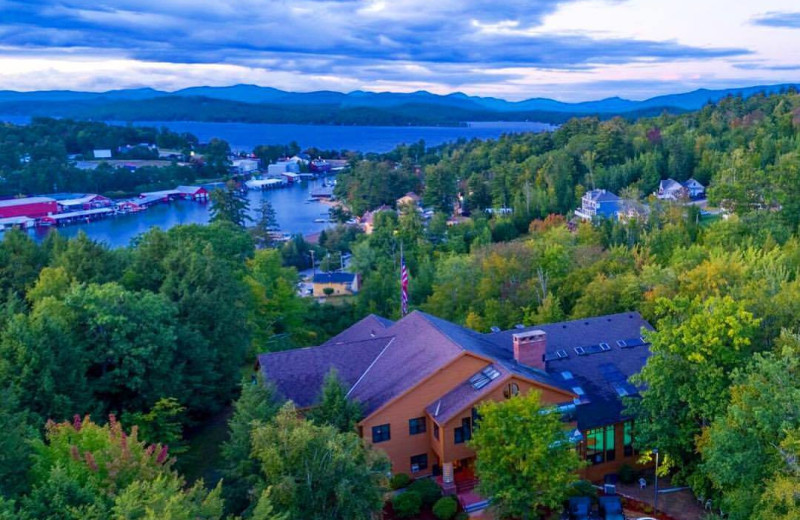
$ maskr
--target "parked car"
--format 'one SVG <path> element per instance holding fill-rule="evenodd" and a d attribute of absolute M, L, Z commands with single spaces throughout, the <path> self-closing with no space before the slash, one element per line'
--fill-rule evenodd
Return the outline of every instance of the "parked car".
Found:
<path fill-rule="evenodd" d="M 590 514 L 592 502 L 589 497 L 574 497 L 569 499 L 569 516 L 570 520 L 588 520 Z"/>
<path fill-rule="evenodd" d="M 604 520 L 625 520 L 624 514 L 620 497 L 615 495 L 611 496 L 602 496 L 598 498 L 599 505 L 599 509 L 601 516 Z"/>

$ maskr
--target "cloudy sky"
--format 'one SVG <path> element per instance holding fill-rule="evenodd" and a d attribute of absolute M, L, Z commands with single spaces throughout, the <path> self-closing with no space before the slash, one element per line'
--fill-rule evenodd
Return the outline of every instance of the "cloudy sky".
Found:
<path fill-rule="evenodd" d="M 616 95 L 634 99 L 704 87 L 715 88 L 800 81 L 800 2 L 794 0 L 223 0 L 0 0 L 0 89 L 23 90 L 67 89 L 95 91 L 141 87 L 174 90 L 190 86 L 247 83 L 298 91 L 337 90 L 464 92 L 470 94 L 519 99 L 542 96 L 571 101 L 594 99 Z"/>

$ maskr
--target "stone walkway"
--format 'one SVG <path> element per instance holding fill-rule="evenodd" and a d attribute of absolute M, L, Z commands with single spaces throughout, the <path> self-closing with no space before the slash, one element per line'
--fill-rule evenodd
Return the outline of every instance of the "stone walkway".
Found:
<path fill-rule="evenodd" d="M 700 520 L 704 517 L 705 512 L 694 496 L 690 489 L 686 489 L 666 493 L 660 492 L 673 487 L 668 479 L 659 479 L 659 486 L 658 509 L 679 520 Z M 654 488 L 649 483 L 645 489 L 640 489 L 638 485 L 631 485 L 617 484 L 617 492 L 621 495 L 628 496 L 651 505 L 654 503 Z"/>

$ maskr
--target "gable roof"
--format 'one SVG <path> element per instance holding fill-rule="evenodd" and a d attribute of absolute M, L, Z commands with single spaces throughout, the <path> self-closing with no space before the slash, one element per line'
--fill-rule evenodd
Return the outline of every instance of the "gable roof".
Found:
<path fill-rule="evenodd" d="M 593 200 L 597 202 L 615 202 L 620 200 L 620 197 L 613 193 L 603 189 L 595 189 L 590 191 L 586 194 Z"/>
<path fill-rule="evenodd" d="M 262 354 L 258 356 L 258 365 L 266 380 L 271 381 L 282 396 L 293 401 L 298 408 L 305 408 L 316 404 L 325 378 L 333 367 L 337 370 L 339 378 L 347 388 L 351 388 L 391 340 L 389 336 L 345 343 L 338 343 Z"/>
<path fill-rule="evenodd" d="M 637 390 L 626 381 L 630 376 L 640 371 L 649 355 L 649 348 L 640 338 L 642 329 L 653 329 L 637 312 L 625 313 L 483 334 L 419 311 L 415 311 L 395 323 L 371 314 L 319 347 L 259 355 L 259 362 L 267 379 L 273 380 L 286 397 L 292 399 L 299 406 L 311 406 L 319 393 L 324 377 L 333 365 L 350 388 L 347 396 L 361 402 L 366 417 L 467 353 L 484 358 L 497 369 L 500 375 L 482 388 L 473 388 L 467 379 L 431 403 L 422 403 L 437 420 L 444 421 L 515 374 L 563 392 L 566 400 L 578 394 L 576 416 L 580 430 L 617 422 L 624 418 L 620 390 L 634 395 Z M 546 332 L 547 371 L 520 364 L 514 360 L 512 334 L 535 329 Z M 635 339 L 635 346 L 621 348 L 617 341 Z M 586 355 L 578 355 L 575 347 L 586 347 Z M 599 343 L 606 343 L 608 348 L 600 350 Z M 566 357 L 559 358 L 557 351 L 564 351 Z"/>
<path fill-rule="evenodd" d="M 669 178 L 664 180 L 660 181 L 659 186 L 659 190 L 662 190 L 666 192 L 677 191 L 684 189 L 684 186 L 680 183 L 673 179 Z"/>
<path fill-rule="evenodd" d="M 17 198 L 4 200 L 0 200 L 0 207 L 10 207 L 22 205 L 48 203 L 57 202 L 53 199 L 48 197 L 42 197 L 33 197 Z"/>
<path fill-rule="evenodd" d="M 326 341 L 323 345 L 342 343 L 370 339 L 379 336 L 383 336 L 383 331 L 394 323 L 390 320 L 378 316 L 374 314 L 370 314 L 353 325 Z"/>

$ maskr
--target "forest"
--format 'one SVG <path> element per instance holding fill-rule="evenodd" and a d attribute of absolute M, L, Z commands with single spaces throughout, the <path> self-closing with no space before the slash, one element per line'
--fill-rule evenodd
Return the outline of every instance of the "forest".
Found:
<path fill-rule="evenodd" d="M 52 233 L 41 245 L 19 232 L 8 233 L 0 245 L 0 393 L 0 449 L 0 518 L 258 518 L 262 519 L 367 518 L 381 509 L 386 460 L 363 446 L 352 428 L 358 409 L 349 409 L 334 374 L 325 383 L 320 410 L 304 419 L 252 373 L 255 353 L 318 344 L 368 313 L 400 318 L 399 264 L 401 243 L 410 274 L 411 306 L 480 331 L 634 310 L 653 323 L 651 357 L 636 382 L 642 395 L 626 404 L 637 418 L 635 442 L 643 452 L 657 446 L 674 480 L 721 504 L 730 519 L 793 519 L 800 513 L 800 364 L 800 247 L 797 185 L 800 180 L 800 95 L 790 94 L 727 99 L 697 112 L 626 121 L 571 120 L 552 133 L 517 135 L 427 148 L 423 143 L 399 147 L 390 154 L 353 158 L 350 173 L 340 174 L 336 190 L 354 215 L 388 204 L 413 189 L 435 213 L 428 221 L 410 205 L 375 214 L 374 231 L 368 235 L 342 225 L 327 231 L 314 246 L 299 237 L 279 247 L 259 239 L 259 226 L 246 230 L 233 192 L 215 194 L 215 223 L 146 232 L 127 248 L 109 249 L 82 236 L 67 241 Z M 317 248 L 317 258 L 352 251 L 352 268 L 365 278 L 357 297 L 334 305 L 317 303 L 296 296 L 297 267 L 304 267 L 309 248 Z M 596 186 L 649 203 L 648 218 L 575 224 L 569 220 L 583 192 Z M 704 213 L 696 206 L 656 201 L 650 195 L 662 178 L 693 178 L 709 186 L 709 204 L 724 209 L 725 218 Z M 232 406 L 220 457 L 204 457 L 203 479 L 185 461 L 193 459 L 193 432 Z M 316 465 L 321 446 L 335 446 L 333 463 Z M 448 226 L 455 202 L 469 218 Z M 511 214 L 486 214 L 486 208 L 512 207 Z M 295 472 L 301 462 L 311 469 L 300 479 Z M 350 487 L 333 487 L 345 474 Z"/>

